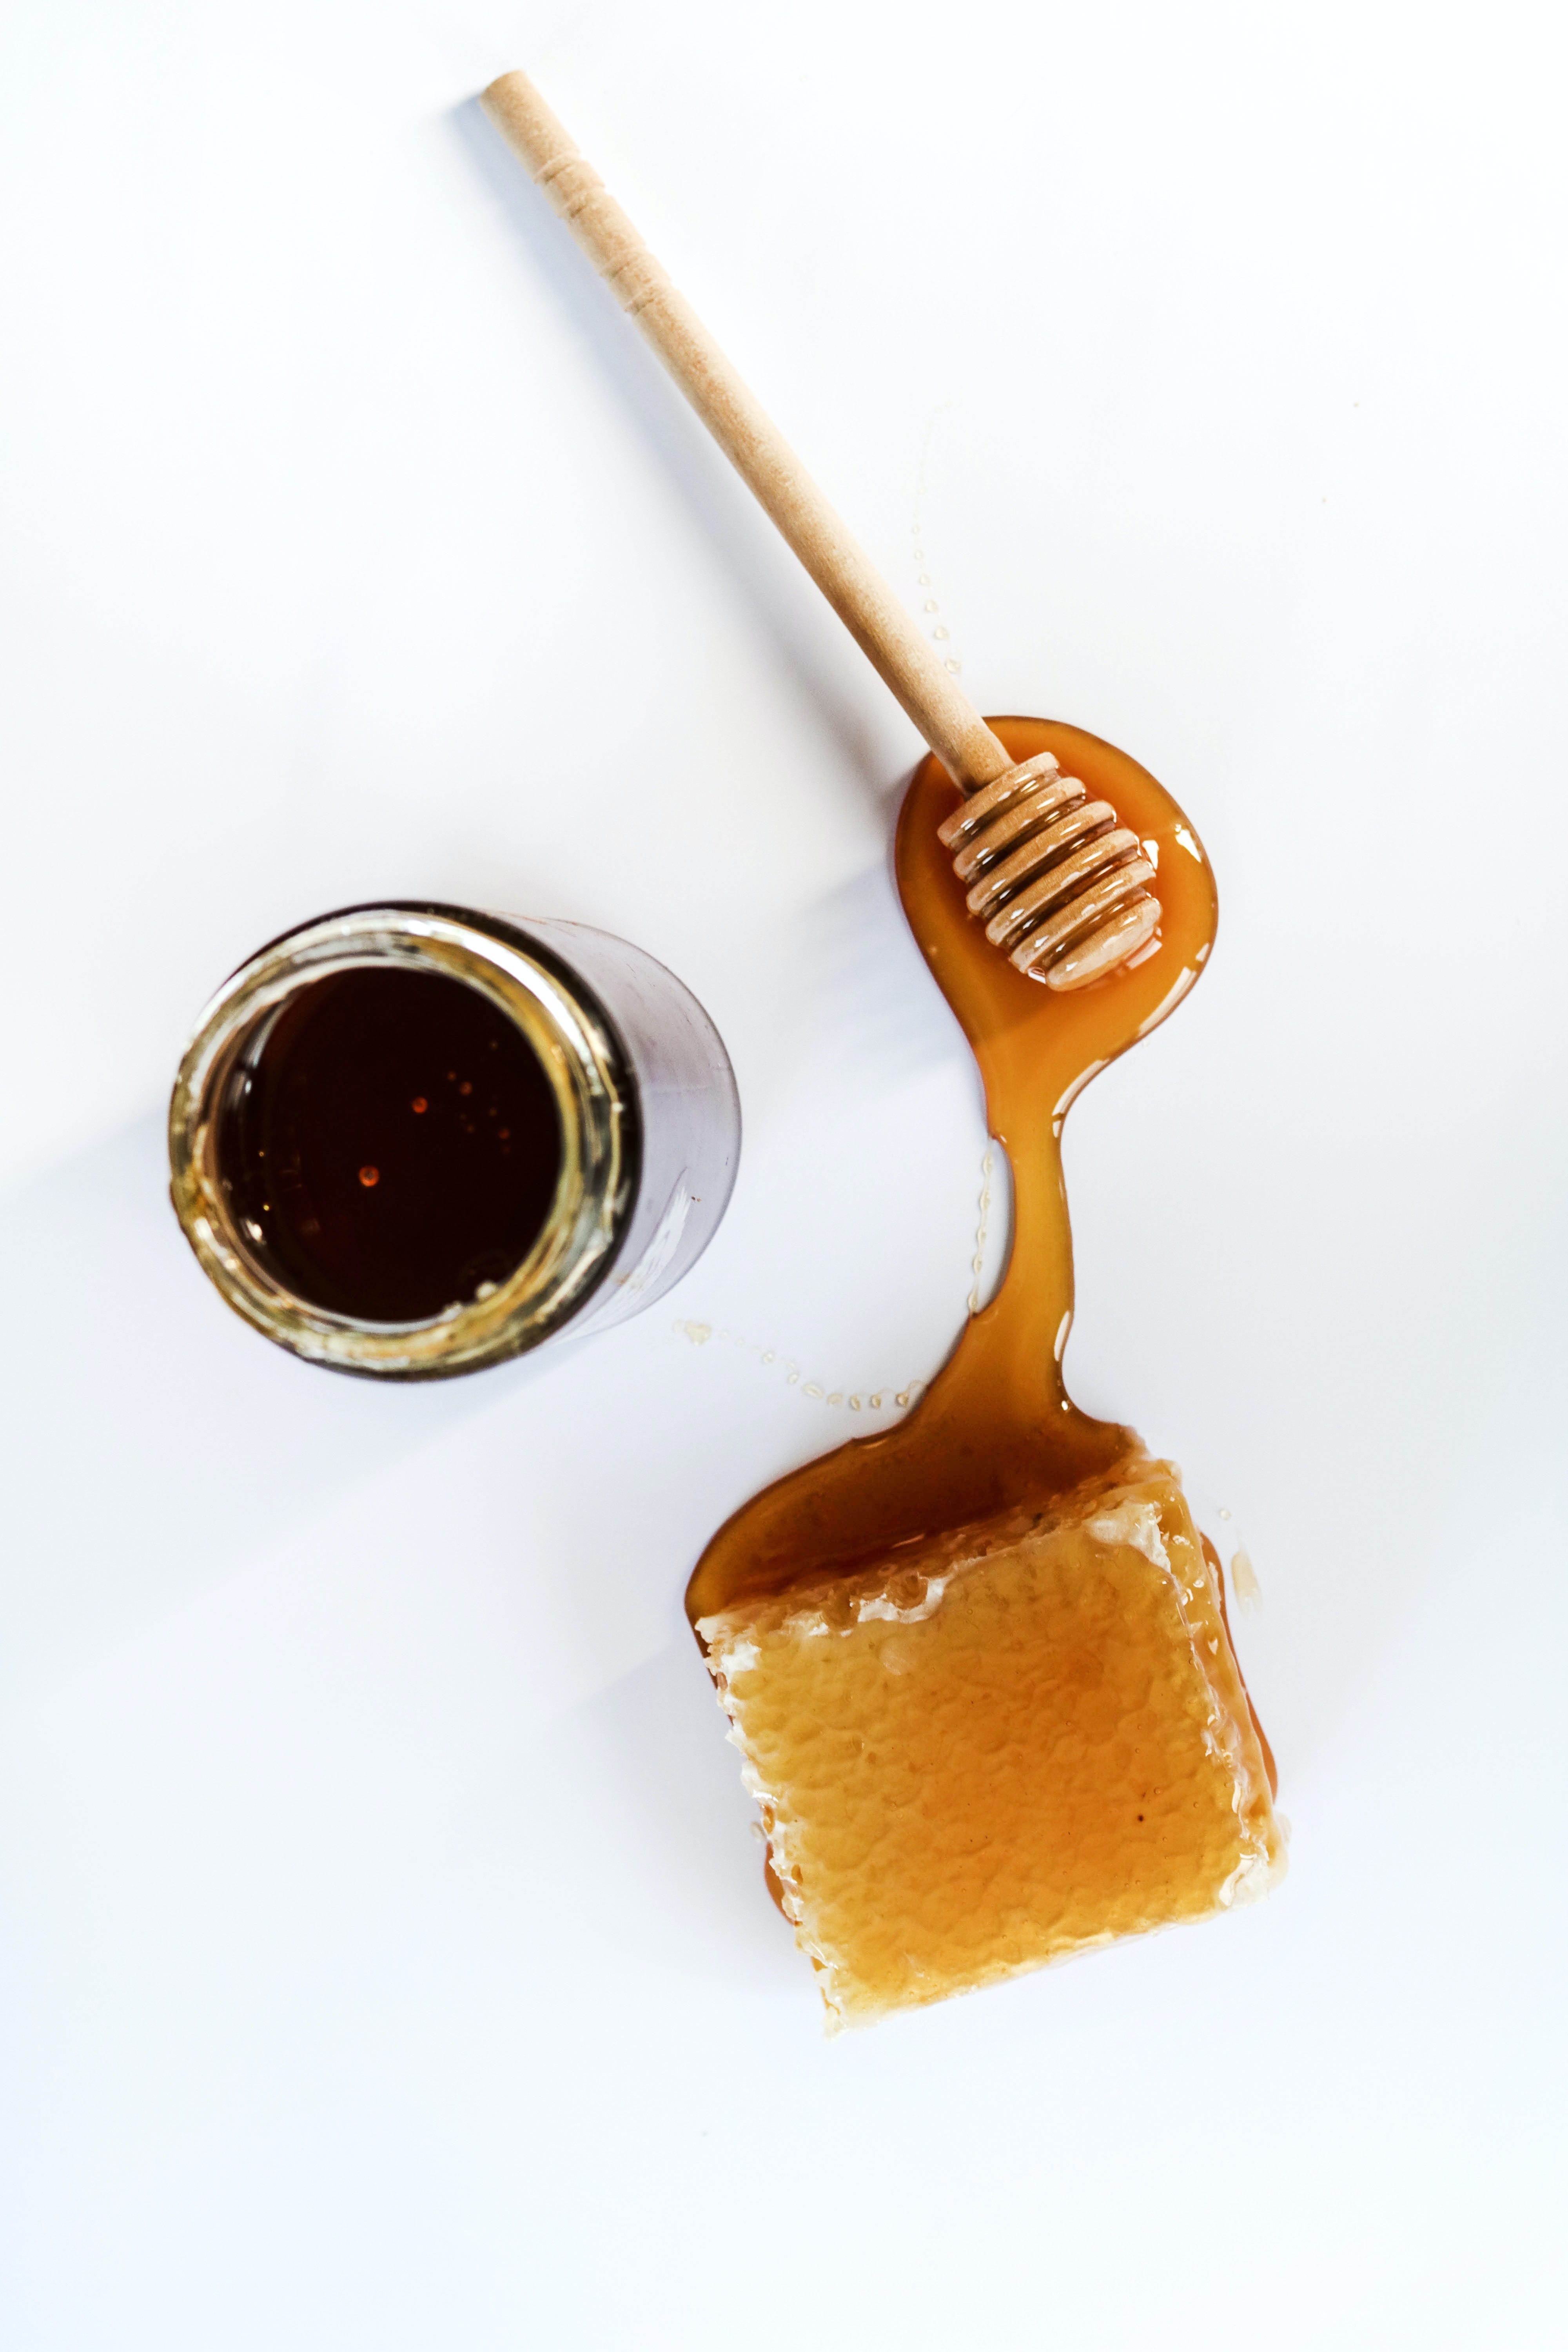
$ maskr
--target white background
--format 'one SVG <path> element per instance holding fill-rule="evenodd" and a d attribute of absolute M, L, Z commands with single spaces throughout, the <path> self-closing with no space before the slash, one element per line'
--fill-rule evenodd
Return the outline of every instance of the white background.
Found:
<path fill-rule="evenodd" d="M 0 2332 L 8 2352 L 500 2352 L 500 2348 L 1556 2346 L 1563 2317 L 1563 158 L 1557 12 L 1378 0 L 1267 6 L 934 0 L 11 0 L 4 16 L 5 1541 L 0 1737 Z M 1099 1081 L 1068 1130 L 1080 1317 L 1068 1359 L 1086 1405 L 1131 1421 L 1184 1465 L 1226 1552 L 1244 1538 L 1264 1602 L 1237 1624 L 1295 1827 L 1291 1876 L 1267 1906 L 827 2044 L 808 1974 L 765 1895 L 732 1755 L 679 1596 L 716 1524 L 766 1478 L 852 1433 L 805 1391 L 889 1389 L 935 1366 L 963 1312 L 984 1124 L 957 1030 L 903 932 L 887 878 L 910 733 L 479 117 L 473 95 L 525 63 L 900 587 L 929 599 L 983 708 L 1068 717 L 1128 747 L 1171 786 L 1213 855 L 1224 903 L 1212 969 L 1167 1028 Z M 736 1060 L 747 1121 L 742 1176 L 708 1258 L 661 1307 L 623 1331 L 498 1372 L 424 1391 L 351 1383 L 299 1367 L 228 1317 L 189 1258 L 163 1200 L 160 1122 L 184 1036 L 207 992 L 277 930 L 336 903 L 426 892 L 625 931 L 699 991 Z"/>

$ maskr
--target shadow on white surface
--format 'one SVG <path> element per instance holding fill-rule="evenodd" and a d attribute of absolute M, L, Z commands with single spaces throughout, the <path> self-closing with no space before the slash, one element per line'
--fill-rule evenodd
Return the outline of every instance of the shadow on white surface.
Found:
<path fill-rule="evenodd" d="M 589 1877 L 602 1887 L 603 1919 L 575 1922 L 591 1958 L 595 1948 L 613 1950 L 617 1979 L 626 1967 L 684 1983 L 719 1979 L 744 1997 L 798 1997 L 810 1990 L 810 1970 L 765 1888 L 755 1805 L 746 1794 L 711 1685 L 694 1643 L 664 1650 L 573 1711 L 536 1752 L 549 1762 L 549 1785 L 576 1850 L 567 1874 L 577 1906 Z M 595 1854 L 596 1869 L 585 1874 L 581 1857 Z"/>
<path fill-rule="evenodd" d="M 9 1350 L 5 1409 L 11 1470 L 6 1514 L 12 1560 L 3 1684 L 25 1691 L 54 1666 L 81 1664 L 181 1596 L 220 1580 L 228 1567 L 300 1519 L 562 1365 L 585 1340 L 471 1378 L 429 1384 L 371 1382 L 324 1373 L 262 1340 L 227 1311 L 198 1270 L 169 1207 L 163 1120 L 152 1115 L 13 1195 L 0 1226 L 0 1277 L 14 1332 L 26 1338 Z"/>
<path fill-rule="evenodd" d="M 889 805 L 888 857 L 822 895 L 804 924 L 804 997 L 813 1017 L 809 1042 L 813 1075 L 824 1083 L 863 1091 L 869 1070 L 890 1084 L 949 1059 L 973 1066 L 967 1044 L 912 938 L 898 898 L 891 864 L 891 828 L 908 779 L 906 775 L 886 796 Z"/>
<path fill-rule="evenodd" d="M 875 734 L 863 714 L 879 689 L 847 639 L 684 402 L 493 125 L 476 96 L 451 110 L 448 122 L 531 269 L 542 275 L 636 429 L 842 756 L 846 771 L 879 799 L 886 782 Z"/>

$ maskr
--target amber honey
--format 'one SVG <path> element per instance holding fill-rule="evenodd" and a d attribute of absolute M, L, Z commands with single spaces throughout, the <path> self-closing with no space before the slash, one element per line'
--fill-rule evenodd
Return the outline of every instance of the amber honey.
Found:
<path fill-rule="evenodd" d="M 1202 1549 L 1173 1471 L 1148 1460 L 1131 1429 L 1085 1415 L 1067 1393 L 1061 1362 L 1073 1307 L 1072 1254 L 1059 1144 L 1068 1108 L 1089 1078 L 1166 1017 L 1199 976 L 1215 935 L 1213 872 L 1184 813 L 1143 767 L 1100 739 L 1056 721 L 991 720 L 1016 760 L 1047 751 L 1135 829 L 1156 866 L 1162 926 L 1141 959 L 1078 993 L 1059 996 L 1016 972 L 972 919 L 936 831 L 959 795 L 934 757 L 911 780 L 897 836 L 898 887 L 914 935 L 977 1055 L 991 1125 L 1013 1167 L 1014 1229 L 1006 1273 L 915 1409 L 892 1431 L 854 1442 L 767 1488 L 734 1516 L 707 1547 L 687 1592 L 763 1809 L 782 1896 L 840 2022 L 978 1985 L 1112 1936 L 1202 1916 L 1278 1867 L 1281 1841 L 1268 1804 L 1273 1773 L 1231 1651 L 1217 1561 Z"/>

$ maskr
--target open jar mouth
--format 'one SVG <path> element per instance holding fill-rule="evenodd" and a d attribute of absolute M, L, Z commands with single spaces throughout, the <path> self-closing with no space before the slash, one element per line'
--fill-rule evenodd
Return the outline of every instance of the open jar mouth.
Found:
<path fill-rule="evenodd" d="M 577 1314 L 608 1272 L 621 1241 L 637 1181 L 642 1134 L 636 1075 L 622 1039 L 593 992 L 550 950 L 504 922 L 446 907 L 384 905 L 340 910 L 274 940 L 230 977 L 202 1015 L 177 1075 L 170 1107 L 171 1197 L 198 1261 L 229 1306 L 265 1335 L 309 1360 L 347 1371 L 393 1378 L 435 1377 L 480 1368 L 535 1347 Z M 428 1316 L 382 1321 L 324 1303 L 290 1276 L 237 1201 L 234 1107 L 256 1077 L 284 1016 L 322 982 L 367 968 L 437 976 L 474 991 L 518 1030 L 543 1072 L 559 1126 L 557 1178 L 534 1238 L 518 1262 Z"/>

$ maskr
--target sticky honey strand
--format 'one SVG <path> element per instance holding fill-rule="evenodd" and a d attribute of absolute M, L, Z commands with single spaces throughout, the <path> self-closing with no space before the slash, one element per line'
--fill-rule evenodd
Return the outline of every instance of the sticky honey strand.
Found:
<path fill-rule="evenodd" d="M 1182 809 L 1146 770 L 1110 744 L 1065 723 L 1022 718 L 989 721 L 1016 761 L 1048 751 L 1156 852 L 1162 920 L 1153 952 L 1075 994 L 1058 995 L 1016 971 L 971 918 L 937 828 L 959 803 L 958 791 L 934 756 L 918 768 L 903 803 L 897 841 L 898 887 L 911 929 L 981 1066 L 991 1131 L 1007 1150 L 1013 1173 L 1014 1229 L 1007 1271 L 991 1303 L 967 1321 L 952 1351 L 915 1409 L 894 1430 L 853 1441 L 766 1487 L 734 1514 L 707 1546 L 687 1589 L 686 1611 L 695 1620 L 787 1586 L 800 1576 L 863 1566 L 893 1548 L 1021 1504 L 1045 1503 L 1115 1463 L 1138 1443 L 1130 1429 L 1084 1414 L 1067 1394 L 1060 1361 L 1074 1304 L 1070 1228 L 1061 1168 L 1060 1132 L 1068 1106 L 1093 1076 L 1164 1019 L 1199 976 L 1215 934 L 1217 907 L 1211 867 Z"/>

